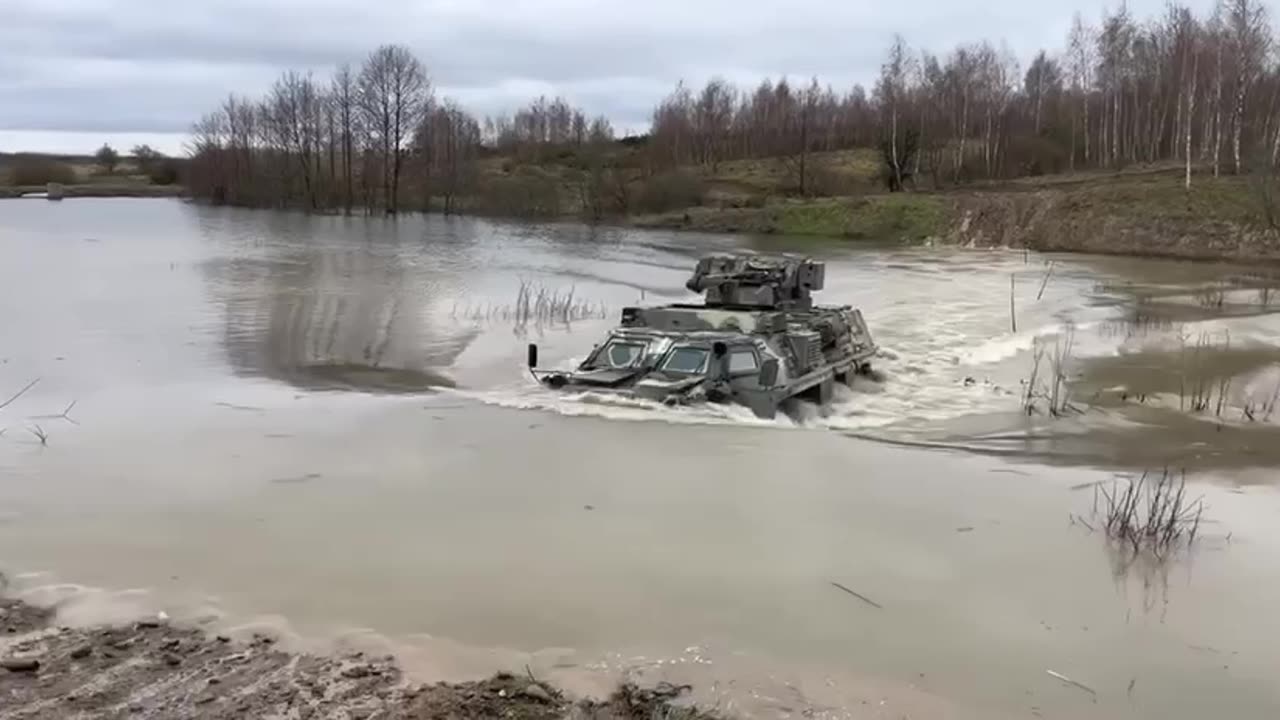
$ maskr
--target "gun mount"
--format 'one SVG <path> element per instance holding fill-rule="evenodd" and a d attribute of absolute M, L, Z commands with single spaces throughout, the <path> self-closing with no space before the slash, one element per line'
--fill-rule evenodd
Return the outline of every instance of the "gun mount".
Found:
<path fill-rule="evenodd" d="M 767 256 L 718 254 L 702 257 L 685 286 L 692 291 L 705 294 L 705 304 L 709 307 L 791 310 L 809 310 L 814 306 L 809 292 L 823 289 L 825 264 L 808 259 L 785 256 Z"/>

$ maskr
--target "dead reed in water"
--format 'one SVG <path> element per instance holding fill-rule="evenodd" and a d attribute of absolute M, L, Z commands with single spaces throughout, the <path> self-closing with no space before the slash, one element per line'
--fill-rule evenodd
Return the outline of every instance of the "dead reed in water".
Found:
<path fill-rule="evenodd" d="M 1280 399 L 1280 382 L 1276 383 L 1269 398 L 1258 402 L 1247 400 L 1242 408 L 1242 419 L 1252 422 L 1270 422 L 1276 409 L 1277 403 Z"/>
<path fill-rule="evenodd" d="M 1075 330 L 1074 326 L 1068 325 L 1064 333 L 1054 338 L 1052 347 L 1037 337 L 1033 342 L 1032 367 L 1029 376 L 1023 381 L 1024 387 L 1022 399 L 1024 411 L 1028 416 L 1043 413 L 1055 418 L 1081 410 L 1072 404 L 1067 371 L 1073 355 Z"/>
<path fill-rule="evenodd" d="M 1162 561 L 1180 548 L 1190 547 L 1195 541 L 1204 509 L 1203 498 L 1190 499 L 1187 494 L 1185 471 L 1175 475 L 1166 468 L 1158 477 L 1145 472 L 1138 480 L 1114 481 L 1110 487 L 1101 484 L 1095 488 L 1094 513 L 1099 520 L 1108 539 L 1131 550 L 1134 556 L 1145 554 Z"/>
<path fill-rule="evenodd" d="M 1209 309 L 1220 309 L 1224 306 L 1226 299 L 1228 287 L 1227 283 L 1224 281 L 1201 287 L 1195 294 L 1195 298 L 1197 302 L 1201 307 Z"/>
<path fill-rule="evenodd" d="M 608 310 L 605 304 L 591 301 L 577 296 L 576 288 L 572 287 L 566 292 L 551 289 L 526 281 L 521 281 L 514 302 L 509 304 L 494 304 L 455 306 L 451 317 L 480 322 L 512 322 L 518 329 L 530 325 L 540 326 L 558 323 L 566 324 L 587 319 L 603 319 L 607 317 Z"/>
<path fill-rule="evenodd" d="M 1213 356 L 1221 351 L 1230 351 L 1230 334 L 1226 332 L 1220 344 L 1207 333 L 1202 333 L 1192 345 L 1185 334 L 1180 337 L 1181 374 L 1179 388 L 1179 410 L 1199 415 L 1213 409 L 1215 416 L 1220 417 L 1229 406 L 1229 401 L 1232 379 L 1229 375 L 1214 375 L 1211 367 Z"/>

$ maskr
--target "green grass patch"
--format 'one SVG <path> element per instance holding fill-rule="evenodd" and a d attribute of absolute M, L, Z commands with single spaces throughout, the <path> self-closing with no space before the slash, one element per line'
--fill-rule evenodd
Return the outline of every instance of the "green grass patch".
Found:
<path fill-rule="evenodd" d="M 847 200 L 826 200 L 802 203 L 788 203 L 777 210 L 776 229 L 778 233 L 792 235 L 816 235 L 867 240 L 919 241 L 938 234 L 943 230 L 946 220 L 946 208 L 942 200 L 935 196 L 909 193 L 902 193 Z"/>
<path fill-rule="evenodd" d="M 1150 175 L 1102 179 L 1069 191 L 1067 203 L 1074 210 L 1104 214 L 1109 216 L 1177 220 L 1218 220 L 1252 225 L 1262 220 L 1262 210 L 1259 196 L 1248 177 L 1193 177 L 1192 190 L 1186 191 L 1182 178 L 1171 175 Z"/>

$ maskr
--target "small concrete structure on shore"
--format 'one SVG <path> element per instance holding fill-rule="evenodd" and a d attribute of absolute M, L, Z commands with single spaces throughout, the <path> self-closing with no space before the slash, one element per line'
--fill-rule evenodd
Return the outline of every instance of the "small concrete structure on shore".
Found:
<path fill-rule="evenodd" d="M 62 200 L 66 191 L 62 183 L 48 182 L 46 188 L 46 198 L 51 201 Z"/>

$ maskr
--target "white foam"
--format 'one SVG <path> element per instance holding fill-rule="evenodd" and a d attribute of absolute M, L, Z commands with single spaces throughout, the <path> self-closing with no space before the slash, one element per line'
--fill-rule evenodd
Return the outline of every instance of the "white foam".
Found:
<path fill-rule="evenodd" d="M 671 406 L 638 398 L 597 392 L 563 393 L 539 387 L 507 388 L 484 391 L 456 390 L 456 394 L 488 404 L 515 409 L 551 411 L 566 416 L 585 416 L 628 421 L 651 421 L 686 424 L 737 424 L 777 428 L 795 427 L 795 423 L 781 414 L 772 420 L 756 417 L 749 409 L 742 406 L 709 403 L 691 406 Z"/>

